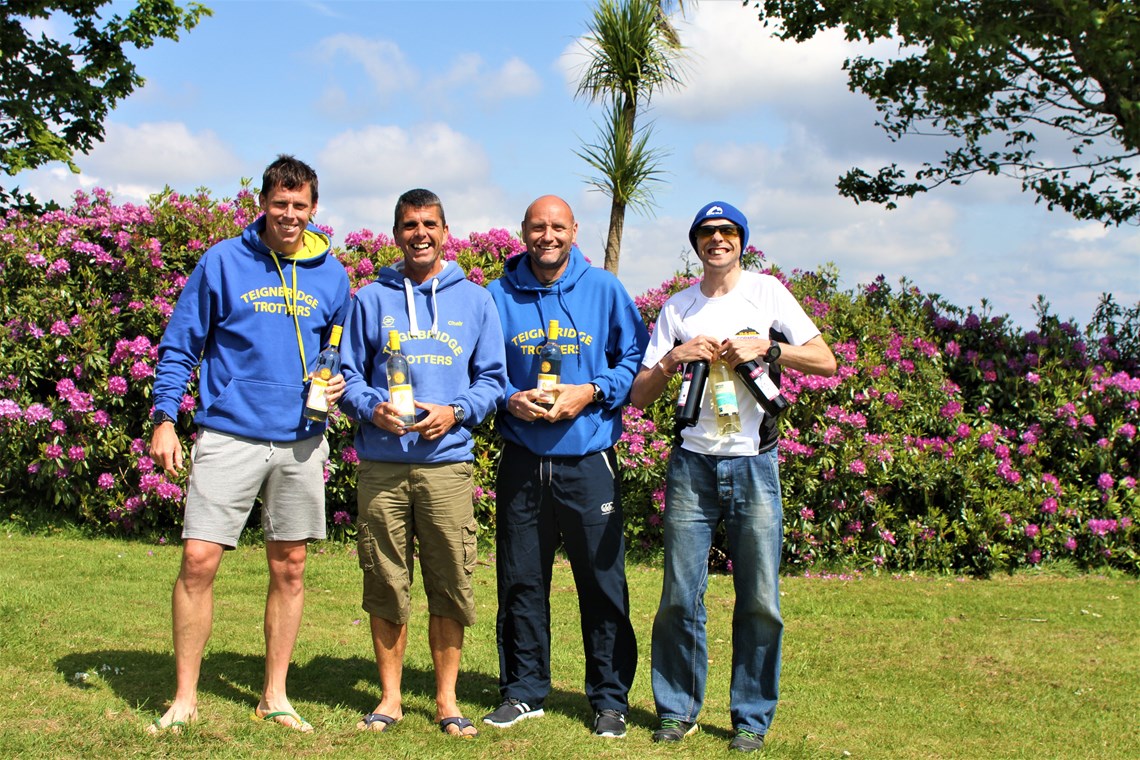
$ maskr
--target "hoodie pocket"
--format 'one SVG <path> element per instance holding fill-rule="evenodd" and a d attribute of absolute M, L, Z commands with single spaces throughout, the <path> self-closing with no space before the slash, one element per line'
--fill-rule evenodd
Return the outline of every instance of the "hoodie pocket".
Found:
<path fill-rule="evenodd" d="M 292 430 L 299 424 L 303 389 L 300 385 L 288 385 L 243 379 L 233 379 L 219 396 L 205 410 L 207 417 L 216 423 L 228 421 L 237 425 L 255 426 L 255 430 L 266 431 Z"/>

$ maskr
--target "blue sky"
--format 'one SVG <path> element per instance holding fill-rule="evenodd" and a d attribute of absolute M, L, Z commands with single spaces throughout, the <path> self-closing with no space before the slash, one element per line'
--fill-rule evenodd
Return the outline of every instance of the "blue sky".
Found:
<path fill-rule="evenodd" d="M 586 0 L 306 2 L 206 0 L 215 13 L 177 43 L 165 41 L 131 56 L 148 83 L 110 114 L 105 142 L 78 160 L 81 176 L 55 165 L 17 176 L 21 189 L 64 202 L 76 188 L 104 187 L 120 202 L 140 202 L 166 185 L 184 191 L 206 186 L 217 197 L 231 197 L 278 153 L 291 153 L 313 164 L 321 179 L 318 221 L 333 227 L 337 238 L 360 228 L 389 231 L 395 198 L 410 187 L 427 187 L 442 196 L 453 236 L 500 227 L 516 231 L 527 203 L 549 192 L 568 199 L 580 223 L 579 245 L 598 264 L 602 261 L 610 201 L 585 183 L 591 169 L 573 152 L 595 136 L 602 109 L 572 97 L 583 58 L 579 41 L 594 6 Z M 1057 315 L 1087 323 L 1102 291 L 1126 306 L 1140 301 L 1140 231 L 1073 220 L 1035 205 L 1015 180 L 976 177 L 963 187 L 939 189 L 890 211 L 837 197 L 835 178 L 852 166 L 909 165 L 938 156 L 928 139 L 891 144 L 874 125 L 875 112 L 865 98 L 848 92 L 841 62 L 858 51 L 836 34 L 801 45 L 776 41 L 751 9 L 734 0 L 703 0 L 676 22 L 688 51 L 686 88 L 654 99 L 655 144 L 667 151 L 653 217 L 628 214 L 619 276 L 633 295 L 657 285 L 683 264 L 691 215 L 709 200 L 727 200 L 748 214 L 752 243 L 783 268 L 814 269 L 826 261 L 837 264 L 845 288 L 885 275 L 893 285 L 900 277 L 963 308 L 989 300 L 993 310 L 1029 327 L 1038 293 L 1044 295 Z"/>

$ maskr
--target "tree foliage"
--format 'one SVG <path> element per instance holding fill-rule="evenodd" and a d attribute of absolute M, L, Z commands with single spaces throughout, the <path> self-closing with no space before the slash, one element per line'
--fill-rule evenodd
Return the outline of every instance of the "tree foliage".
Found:
<path fill-rule="evenodd" d="M 183 8 L 171 0 L 139 0 L 125 18 L 116 14 L 103 24 L 98 12 L 110 0 L 6 0 L 0 13 L 0 166 L 9 176 L 55 161 L 66 163 L 73 172 L 80 172 L 72 159 L 76 152 L 86 153 L 104 136 L 103 120 L 116 104 L 145 82 L 127 56 L 129 46 L 142 50 L 160 39 L 178 40 L 180 31 L 193 29 L 203 15 L 212 15 L 209 9 L 193 1 Z M 54 38 L 36 28 L 71 24 L 70 32 Z M 8 194 L 0 188 L 0 204 Z"/>
<path fill-rule="evenodd" d="M 649 147 L 651 127 L 636 127 L 637 115 L 645 110 L 654 94 L 664 88 L 681 84 L 678 60 L 682 53 L 680 40 L 661 3 L 656 0 L 601 0 L 595 10 L 584 45 L 591 57 L 578 84 L 577 94 L 593 102 L 602 102 L 608 106 L 597 144 L 587 145 L 577 154 L 602 175 L 589 182 L 612 198 L 611 219 L 605 254 L 605 269 L 617 274 L 626 207 L 644 210 L 651 208 L 652 195 L 647 183 L 657 178 L 661 152 Z"/>
<path fill-rule="evenodd" d="M 1140 222 L 1140 69 L 1140 6 L 1130 0 L 764 0 L 755 2 L 765 24 L 774 24 L 782 38 L 804 41 L 827 29 L 842 29 L 850 41 L 898 40 L 898 54 L 886 60 L 861 55 L 845 62 L 850 89 L 870 96 L 882 116 L 878 123 L 894 141 L 908 135 L 940 135 L 954 140 L 938 163 L 925 163 L 911 177 L 895 163 L 872 174 L 856 167 L 837 183 L 843 196 L 895 206 L 895 201 L 948 183 L 959 184 L 978 173 L 1011 176 L 1050 208 L 1059 207 L 1076 218 L 1115 224 Z"/>

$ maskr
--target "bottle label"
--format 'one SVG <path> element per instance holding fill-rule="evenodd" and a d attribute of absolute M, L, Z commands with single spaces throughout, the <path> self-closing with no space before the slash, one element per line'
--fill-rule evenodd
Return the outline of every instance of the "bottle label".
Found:
<path fill-rule="evenodd" d="M 731 380 L 719 382 L 714 384 L 714 389 L 716 409 L 718 416 L 724 416 L 733 415 L 738 413 L 738 407 L 734 384 Z"/>
<path fill-rule="evenodd" d="M 313 377 L 311 381 L 306 403 L 306 409 L 324 413 L 328 413 L 329 407 L 325 392 L 328 384 L 325 378 L 319 373 Z M 324 373 L 329 373 L 326 367 Z"/>
<path fill-rule="evenodd" d="M 553 403 L 558 395 L 554 391 L 554 387 L 559 381 L 559 375 L 539 373 L 537 379 L 537 388 L 540 392 L 542 401 L 549 403 Z"/>
<path fill-rule="evenodd" d="M 390 386 L 390 401 L 396 408 L 398 414 L 402 417 L 415 417 L 415 410 L 412 387 L 408 384 Z"/>
<path fill-rule="evenodd" d="M 757 380 L 758 386 L 767 399 L 774 401 L 780 394 L 780 390 L 772 381 L 766 372 L 762 372 Z"/>
<path fill-rule="evenodd" d="M 686 404 L 691 385 L 691 379 L 683 379 L 678 396 L 677 406 L 682 407 Z"/>

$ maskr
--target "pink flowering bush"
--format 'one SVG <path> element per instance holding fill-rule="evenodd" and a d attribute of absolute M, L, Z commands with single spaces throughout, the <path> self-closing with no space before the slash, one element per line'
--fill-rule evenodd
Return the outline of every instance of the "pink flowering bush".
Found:
<path fill-rule="evenodd" d="M 895 289 L 880 279 L 851 291 L 840 290 L 834 268 L 786 273 L 767 266 L 762 253 L 750 247 L 745 262 L 784 281 L 812 316 L 835 351 L 840 369 L 833 378 L 809 377 L 785 368 L 781 388 L 793 405 L 781 418 L 780 453 L 785 504 L 785 564 L 794 570 L 833 565 L 985 573 L 1061 560 L 1082 567 L 1112 566 L 1139 573 L 1140 371 L 1140 307 L 1124 310 L 1106 298 L 1087 329 L 1058 320 L 1041 301 L 1036 329 L 1025 333 L 987 311 L 963 310 L 902 282 Z M 159 339 L 187 275 L 204 250 L 257 218 L 255 196 L 244 188 L 233 201 L 165 192 L 144 206 L 115 205 L 103 190 L 77 196 L 70 208 L 33 217 L 11 211 L 0 220 L 0 490 L 11 520 L 74 519 L 98 531 L 143 534 L 176 532 L 181 523 L 186 475 L 170 480 L 147 455 L 151 388 Z M 643 412 L 627 407 L 619 451 L 629 547 L 646 555 L 660 551 L 665 472 L 673 442 L 672 416 L 679 380 L 675 378 L 660 399 Z M 336 410 L 331 417 L 326 481 L 329 534 L 340 541 L 353 538 L 357 456 L 352 444 L 354 423 Z M 502 229 L 449 240 L 444 252 L 481 285 L 500 276 L 506 259 L 525 250 L 515 235 Z M 362 230 L 342 236 L 336 252 L 357 291 L 400 255 L 389 235 Z M 490 420 L 476 430 L 475 509 L 481 527 L 495 530 L 495 475 L 501 442 Z M 651 330 L 666 298 L 697 280 L 685 271 L 635 299 Z M 188 446 L 193 438 L 194 388 L 186 389 L 178 429 Z M 732 560 L 719 545 L 712 560 L 728 568 Z"/>

